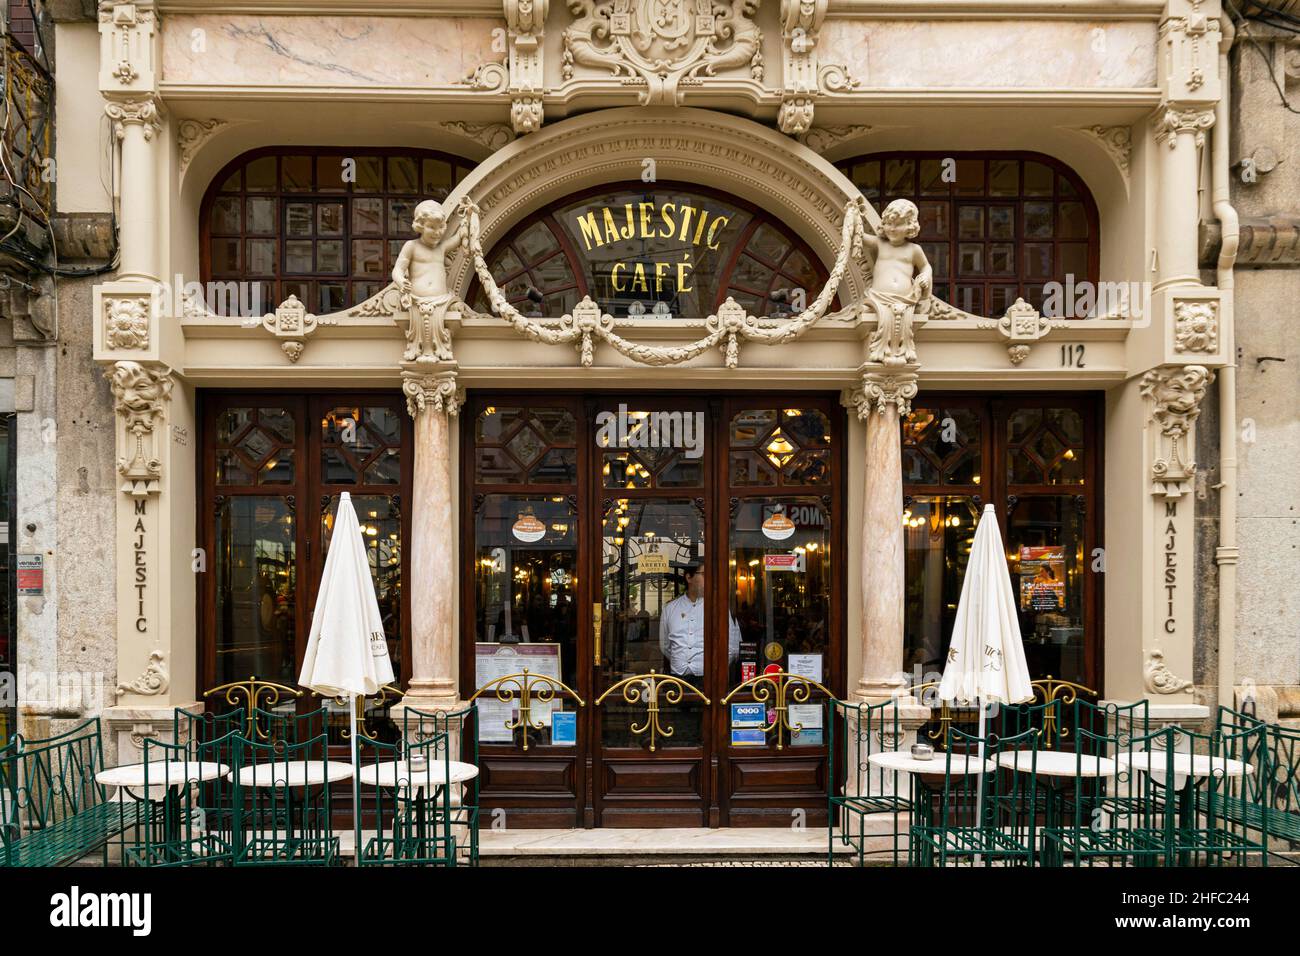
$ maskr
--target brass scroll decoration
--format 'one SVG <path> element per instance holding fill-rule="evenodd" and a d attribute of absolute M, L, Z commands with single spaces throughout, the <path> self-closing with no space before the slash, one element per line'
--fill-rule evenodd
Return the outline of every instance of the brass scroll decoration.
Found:
<path fill-rule="evenodd" d="M 752 693 L 754 703 L 775 703 L 769 710 L 772 714 L 771 722 L 764 725 L 765 732 L 776 731 L 776 750 L 784 750 L 785 733 L 796 735 L 804 729 L 801 723 L 792 725 L 789 720 L 789 703 L 802 704 L 810 699 L 814 687 L 833 700 L 835 695 L 823 685 L 809 678 L 781 671 L 759 675 L 742 683 L 730 691 L 722 701 L 725 706 L 733 697 L 747 689 Z"/>
<path fill-rule="evenodd" d="M 530 673 L 526 667 L 520 673 L 502 676 L 491 681 L 476 690 L 468 702 L 473 702 L 487 691 L 495 689 L 496 699 L 502 702 L 519 701 L 519 711 L 517 719 L 504 721 L 504 725 L 507 730 L 523 729 L 523 751 L 529 750 L 528 730 L 544 730 L 543 723 L 532 720 L 531 711 L 533 700 L 544 703 L 553 700 L 558 689 L 574 697 L 580 708 L 586 705 L 583 699 L 563 682 L 545 675 Z"/>
<path fill-rule="evenodd" d="M 625 678 L 610 686 L 596 701 L 597 706 L 617 691 L 621 692 L 623 699 L 630 704 L 645 703 L 647 710 L 646 719 L 640 724 L 632 723 L 629 728 L 632 734 L 639 736 L 649 733 L 649 751 L 656 751 L 658 737 L 669 738 L 674 735 L 674 727 L 661 723 L 661 695 L 663 703 L 674 705 L 680 703 L 687 690 L 702 699 L 705 705 L 711 705 L 709 698 L 693 685 L 678 677 L 659 673 L 653 669 L 647 674 L 635 674 Z"/>

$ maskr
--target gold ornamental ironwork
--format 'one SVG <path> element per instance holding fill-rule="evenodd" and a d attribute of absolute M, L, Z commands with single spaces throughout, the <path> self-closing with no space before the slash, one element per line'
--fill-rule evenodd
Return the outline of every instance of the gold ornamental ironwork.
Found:
<path fill-rule="evenodd" d="M 259 680 L 256 676 L 251 676 L 246 680 L 227 683 L 207 690 L 202 694 L 205 698 L 224 693 L 225 702 L 236 708 L 242 707 L 246 710 L 247 738 L 252 739 L 268 739 L 270 735 L 257 724 L 256 713 L 258 709 L 270 710 L 286 698 L 294 700 L 304 697 L 304 691 L 275 682 Z"/>
<path fill-rule="evenodd" d="M 1078 683 L 1056 679 L 1049 675 L 1044 679 L 1030 681 L 1034 694 L 1034 700 L 1049 705 L 1055 702 L 1060 707 L 1069 706 L 1077 700 L 1078 693 L 1082 692 L 1095 698 L 1099 694 L 1094 690 Z M 1044 742 L 1043 749 L 1052 749 L 1054 740 L 1063 740 L 1070 735 L 1070 728 L 1058 719 L 1058 707 L 1048 706 L 1044 710 L 1041 738 Z M 968 721 L 958 721 L 949 700 L 941 703 L 937 726 L 925 734 L 942 749 L 946 747 L 949 731 L 954 723 L 968 723 Z M 916 693 L 938 687 L 938 680 L 912 686 L 912 693 Z M 961 711 L 974 711 L 975 707 L 962 707 Z M 1061 728 L 1057 733 L 1058 722 Z"/>
<path fill-rule="evenodd" d="M 404 692 L 394 684 L 384 684 L 375 695 L 350 697 L 344 696 L 337 696 L 333 698 L 335 704 L 342 707 L 354 706 L 356 711 L 357 725 L 360 735 L 370 740 L 377 739 L 375 734 L 369 728 L 368 721 L 369 715 L 364 701 L 374 699 L 374 705 L 371 711 L 381 710 L 390 703 L 399 700 L 404 696 Z M 344 727 L 340 732 L 342 738 L 346 740 L 351 738 L 351 727 Z M 318 696 L 314 691 L 313 696 Z"/>
<path fill-rule="evenodd" d="M 523 751 L 529 750 L 528 730 L 545 730 L 541 721 L 534 721 L 531 715 L 533 702 L 547 703 L 554 700 L 557 691 L 562 691 L 572 696 L 580 708 L 585 706 L 585 701 L 571 688 L 559 680 L 542 674 L 532 674 L 525 668 L 519 673 L 502 676 L 491 681 L 477 689 L 467 702 L 472 703 L 486 692 L 495 688 L 495 697 L 499 701 L 508 703 L 518 701 L 518 717 L 504 721 L 505 729 L 512 731 L 523 729 Z"/>
<path fill-rule="evenodd" d="M 639 724 L 632 722 L 628 728 L 634 736 L 649 734 L 649 751 L 656 751 L 658 737 L 669 738 L 674 735 L 674 728 L 661 722 L 661 697 L 664 704 L 675 705 L 681 703 L 687 690 L 699 697 L 706 706 L 711 705 L 710 699 L 695 686 L 676 676 L 659 673 L 653 669 L 647 674 L 635 674 L 625 678 L 610 686 L 595 702 L 599 705 L 617 691 L 621 693 L 624 700 L 632 704 L 644 703 L 647 710 L 646 720 Z"/>
<path fill-rule="evenodd" d="M 785 733 L 796 735 L 804 730 L 803 724 L 791 724 L 789 720 L 789 704 L 805 704 L 811 697 L 814 687 L 833 700 L 835 695 L 821 683 L 803 676 L 780 671 L 760 675 L 745 681 L 730 691 L 722 701 L 725 706 L 733 697 L 748 688 L 755 703 L 774 704 L 769 710 L 772 715 L 771 723 L 765 723 L 764 732 L 776 731 L 776 750 L 784 750 Z"/>

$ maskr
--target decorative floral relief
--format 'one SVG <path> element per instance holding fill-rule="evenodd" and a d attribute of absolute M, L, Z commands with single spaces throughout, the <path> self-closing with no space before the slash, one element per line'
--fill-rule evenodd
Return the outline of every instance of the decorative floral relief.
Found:
<path fill-rule="evenodd" d="M 1179 352 L 1193 352 L 1214 353 L 1218 352 L 1218 303 L 1213 301 L 1177 300 L 1174 306 L 1175 329 L 1174 327 L 1175 349 Z"/>
<path fill-rule="evenodd" d="M 149 347 L 150 303 L 149 299 L 141 297 L 107 299 L 105 303 L 106 326 L 105 333 L 105 344 L 108 349 L 119 350 L 143 350 Z"/>

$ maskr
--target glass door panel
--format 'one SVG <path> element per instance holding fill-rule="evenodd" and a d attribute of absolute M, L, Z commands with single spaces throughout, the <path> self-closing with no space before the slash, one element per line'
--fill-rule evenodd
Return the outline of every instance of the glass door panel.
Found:
<path fill-rule="evenodd" d="M 1036 678 L 1050 676 L 1088 685 L 1085 655 L 1084 598 L 1084 516 L 1081 499 L 1072 495 L 1011 497 L 1011 512 L 1007 522 L 1008 558 L 1030 673 Z"/>
<path fill-rule="evenodd" d="M 728 565 L 730 602 L 728 687 L 735 687 L 762 674 L 783 672 L 798 675 L 820 684 L 829 679 L 828 663 L 832 561 L 831 522 L 826 504 L 818 497 L 772 497 L 742 500 L 735 504 L 730 524 Z M 813 690 L 806 700 L 799 700 L 809 685 L 790 685 L 788 732 L 768 714 L 765 742 L 788 741 L 791 746 L 823 745 L 821 693 Z M 732 746 L 760 746 L 753 727 L 740 726 L 735 719 L 730 721 Z M 755 689 L 762 696 L 769 688 L 764 683 L 732 698 L 737 701 L 753 700 Z"/>
<path fill-rule="evenodd" d="M 474 584 L 476 688 L 523 671 L 557 679 L 574 689 L 578 686 L 577 611 L 578 516 L 574 502 L 567 496 L 485 494 L 475 518 Z M 518 701 L 503 701 L 491 690 L 478 700 L 481 741 L 486 744 L 514 744 L 523 747 L 525 728 L 506 726 L 520 723 Z M 536 684 L 530 698 L 528 741 L 531 746 L 551 744 L 554 713 L 575 708 L 566 695 L 545 682 Z M 522 686 L 513 682 L 502 690 L 520 692 Z"/>
<path fill-rule="evenodd" d="M 297 683 L 295 644 L 296 622 L 295 596 L 297 577 L 295 512 L 292 498 L 252 495 L 220 498 L 215 513 L 216 633 L 216 685 L 253 676 L 293 686 Z"/>
<path fill-rule="evenodd" d="M 674 675 L 703 690 L 707 653 L 707 619 L 704 612 L 705 515 L 702 502 L 694 499 L 622 498 L 605 503 L 601 544 L 601 622 L 599 636 L 597 686 L 599 694 L 630 676 L 654 672 Z M 609 747 L 643 747 L 645 742 L 648 703 L 641 695 L 655 695 L 645 684 L 632 683 L 626 693 L 610 697 L 602 706 L 602 741 Z M 658 746 L 700 746 L 703 738 L 702 703 L 688 693 L 676 700 L 678 688 L 664 688 L 658 698 L 664 706 L 664 740 Z M 701 575 L 696 596 L 687 593 L 686 575 L 689 570 Z"/>
<path fill-rule="evenodd" d="M 906 572 L 905 627 L 906 667 L 917 684 L 937 680 L 941 676 L 956 614 L 956 604 L 969 558 L 979 511 L 971 496 L 918 495 L 907 498 L 903 517 Z"/>

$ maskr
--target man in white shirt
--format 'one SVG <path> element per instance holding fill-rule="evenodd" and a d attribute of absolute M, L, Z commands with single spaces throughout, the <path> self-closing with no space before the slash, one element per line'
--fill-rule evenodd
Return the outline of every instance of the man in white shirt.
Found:
<path fill-rule="evenodd" d="M 704 675 L 705 618 L 703 594 L 705 581 L 705 573 L 702 563 L 694 562 L 685 569 L 686 592 L 664 606 L 660 619 L 660 647 L 670 674 L 692 681 Z M 729 639 L 728 643 L 729 663 L 734 662 L 739 655 L 740 629 L 729 613 Z"/>

